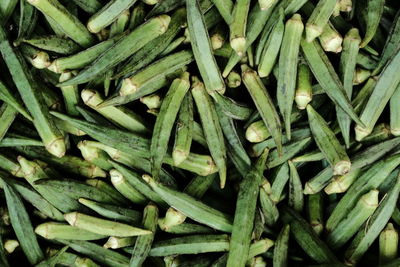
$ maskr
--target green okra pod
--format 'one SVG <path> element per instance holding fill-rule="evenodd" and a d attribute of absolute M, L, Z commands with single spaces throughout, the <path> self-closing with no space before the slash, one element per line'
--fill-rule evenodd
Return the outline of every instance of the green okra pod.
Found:
<path fill-rule="evenodd" d="M 288 245 L 289 239 L 290 229 L 290 225 L 285 225 L 280 232 L 275 243 L 274 252 L 273 262 L 273 266 L 280 267 L 285 267 L 287 266 L 288 258 L 288 249 L 289 243 Z"/>
<path fill-rule="evenodd" d="M 184 98 L 178 114 L 178 119 L 176 123 L 175 137 L 173 150 L 172 154 L 173 162 L 174 160 L 174 165 L 178 165 L 184 161 L 188 156 L 190 152 L 190 148 L 192 143 L 193 133 L 193 99 L 190 93 L 187 93 Z"/>
<path fill-rule="evenodd" d="M 366 46 L 373 38 L 376 33 L 379 26 L 379 22 L 381 19 L 383 12 L 385 1 L 379 0 L 375 0 L 371 1 L 357 1 L 357 8 L 359 8 L 359 12 L 358 15 L 364 25 L 365 29 L 365 34 L 363 39 L 360 45 L 361 48 Z"/>
<path fill-rule="evenodd" d="M 59 239 L 80 240 L 94 240 L 106 238 L 107 236 L 105 235 L 94 233 L 74 227 L 67 224 L 52 222 L 46 222 L 48 223 L 43 223 L 39 225 L 35 228 L 35 233 L 47 239 Z"/>
<path fill-rule="evenodd" d="M 390 99 L 390 132 L 395 136 L 399 136 L 400 134 L 400 118 L 399 109 L 396 108 L 400 100 L 400 90 L 398 90 L 400 87 L 399 85 L 398 85 Z"/>
<path fill-rule="evenodd" d="M 327 238 L 327 242 L 331 248 L 336 250 L 345 244 L 357 231 L 361 226 L 372 214 L 378 206 L 378 190 L 373 190 L 361 196 L 354 208 L 350 211 L 344 219 L 328 234 Z"/>
<path fill-rule="evenodd" d="M 312 42 L 316 38 L 321 35 L 326 24 L 328 23 L 329 19 L 333 12 L 338 1 L 336 0 L 324 0 L 318 2 L 309 18 L 308 18 L 305 29 L 307 42 Z"/>
<path fill-rule="evenodd" d="M 335 104 L 341 108 L 357 123 L 362 124 L 360 119 L 355 112 L 351 104 L 341 83 L 339 78 L 334 69 L 328 58 L 317 41 L 313 41 L 309 44 L 304 38 L 301 42 L 302 50 L 306 60 L 315 77 L 323 89 Z"/>
<path fill-rule="evenodd" d="M 181 212 L 188 217 L 203 224 L 207 225 L 213 228 L 226 232 L 232 232 L 232 219 L 230 216 L 210 207 L 207 205 L 184 193 L 179 192 L 161 184 L 156 182 L 149 175 L 144 175 L 143 178 L 160 197 L 171 206 L 173 206 L 177 210 Z"/>
<path fill-rule="evenodd" d="M 83 47 L 87 48 L 95 42 L 94 38 L 82 23 L 61 4 L 56 0 L 28 0 L 28 2 L 39 10 L 45 15 L 55 22 L 58 27 L 69 37 L 77 43 Z"/>
<path fill-rule="evenodd" d="M 226 148 L 225 143 L 223 139 L 223 133 L 216 112 L 214 104 L 211 99 L 211 98 L 207 93 L 203 83 L 195 77 L 193 77 L 191 92 L 195 101 L 197 107 L 199 111 L 199 113 L 207 143 L 211 153 L 211 155 L 217 166 L 220 177 L 220 185 L 222 189 L 225 186 L 227 169 L 226 164 Z"/>
<path fill-rule="evenodd" d="M 295 94 L 297 72 L 299 51 L 301 38 L 304 27 L 299 14 L 295 14 L 286 22 L 282 44 L 279 57 L 279 69 L 277 91 L 277 99 L 280 112 L 284 120 L 285 127 L 287 138 L 291 140 L 291 118 L 292 110 Z"/>
<path fill-rule="evenodd" d="M 107 248 L 116 249 L 123 248 L 134 245 L 136 241 L 137 237 L 112 237 L 114 236 L 110 237 L 109 238 L 105 244 L 104 243 L 103 247 L 109 249 Z"/>
<path fill-rule="evenodd" d="M 257 73 L 245 65 L 242 65 L 242 77 L 243 81 L 251 96 L 256 105 L 257 109 L 260 113 L 260 114 L 270 133 L 273 138 L 278 149 L 279 154 L 283 153 L 282 152 L 282 148 L 281 125 L 279 117 L 271 98 L 260 78 L 255 74 Z"/>
<path fill-rule="evenodd" d="M 155 123 L 153 131 L 150 149 L 151 155 L 151 162 L 152 176 L 156 179 L 158 179 L 163 159 L 167 151 L 168 143 L 175 120 L 182 102 L 190 86 L 189 77 L 189 73 L 185 72 L 181 77 L 173 81 L 161 105 L 160 112 Z"/>
<path fill-rule="evenodd" d="M 134 236 L 147 235 L 152 233 L 151 231 L 138 228 L 129 225 L 107 220 L 101 219 L 81 213 L 77 212 L 72 212 L 64 215 L 65 220 L 72 226 L 95 233 L 104 235 L 117 236 L 123 237 Z"/>
<path fill-rule="evenodd" d="M 313 93 L 312 90 L 312 75 L 311 71 L 306 62 L 300 60 L 298 67 L 297 77 L 297 81 L 295 90 L 295 94 L 294 99 L 297 105 L 298 109 L 302 110 L 306 108 L 307 105 L 311 102 Z"/>
<path fill-rule="evenodd" d="M 58 54 L 64 55 L 68 55 L 73 54 L 77 52 L 81 49 L 80 46 L 73 41 L 68 39 L 62 38 L 55 36 L 46 36 L 42 37 L 35 37 L 28 39 L 24 39 L 22 42 L 26 43 L 30 45 L 46 51 L 54 52 Z"/>
<path fill-rule="evenodd" d="M 251 169 L 249 173 L 244 177 L 240 185 L 238 197 L 236 203 L 236 207 L 229 249 L 227 264 L 229 266 L 234 264 L 238 266 L 245 266 L 249 251 L 251 239 L 251 234 L 253 230 L 257 199 L 258 192 L 260 188 L 266 161 L 268 156 L 268 149 L 266 149 Z"/>
<path fill-rule="evenodd" d="M 361 40 L 357 29 L 353 28 L 345 35 L 343 46 L 343 51 L 341 54 L 339 69 L 339 74 L 343 84 L 344 89 L 349 99 L 351 98 L 353 90 L 353 82 L 354 72 L 356 65 L 356 58 L 358 53 Z M 351 119 L 341 108 L 337 107 L 336 110 L 339 124 L 347 149 L 350 145 L 350 127 Z"/>
<path fill-rule="evenodd" d="M 37 83 L 34 79 L 26 64 L 22 58 L 21 54 L 11 46 L 7 39 L 6 33 L 2 27 L 0 29 L 0 50 L 7 65 L 24 103 L 34 119 L 35 126 L 47 150 L 54 155 L 61 158 L 65 153 L 65 143 L 60 131 L 55 126 L 49 115 L 48 110 L 45 106 L 43 97 Z"/>
<path fill-rule="evenodd" d="M 143 204 L 147 202 L 147 198 L 128 182 L 126 178 L 119 172 L 118 171 L 114 169 L 110 171 L 111 181 L 114 187 L 124 196 L 132 202 L 138 204 Z"/>
<path fill-rule="evenodd" d="M 302 184 L 297 170 L 295 165 L 290 160 L 288 161 L 290 177 L 289 180 L 289 198 L 288 205 L 294 209 L 295 211 L 300 212 L 303 210 L 304 202 Z"/>
<path fill-rule="evenodd" d="M 100 215 L 111 220 L 117 221 L 121 221 L 127 223 L 132 223 L 136 225 L 140 222 L 142 216 L 140 212 L 134 210 L 121 207 L 110 204 L 106 204 L 104 203 L 98 202 L 84 198 L 79 198 L 78 201 L 83 205 L 91 209 Z"/>
<path fill-rule="evenodd" d="M 367 103 L 360 116 L 361 121 L 364 125 L 363 127 L 358 121 L 355 129 L 356 135 L 356 140 L 360 141 L 365 137 L 371 133 L 373 128 L 388 102 L 389 102 L 390 98 L 394 93 L 400 81 L 400 77 L 396 74 L 397 72 L 397 66 L 400 59 L 400 52 L 398 51 L 387 65 L 380 75 L 373 91 L 369 98 Z"/>
<path fill-rule="evenodd" d="M 99 113 L 119 126 L 136 133 L 140 134 L 144 134 L 148 132 L 148 127 L 145 123 L 143 118 L 126 107 L 113 107 L 115 106 L 98 107 L 104 100 L 100 93 L 94 90 L 85 89 L 81 91 L 81 95 L 83 102 L 91 108 L 95 110 Z"/>
<path fill-rule="evenodd" d="M 171 18 L 167 15 L 161 15 L 161 16 L 153 18 L 149 20 L 119 40 L 108 49 L 102 53 L 102 54 L 75 77 L 61 84 L 62 85 L 74 85 L 84 83 L 89 81 L 96 77 L 106 73 L 110 68 L 114 67 L 122 61 L 126 59 L 152 40 L 164 33 L 167 29 Z M 130 45 L 133 43 L 137 44 L 134 46 Z"/>
<path fill-rule="evenodd" d="M 392 223 L 388 223 L 379 236 L 379 260 L 380 264 L 384 264 L 389 262 L 393 260 L 397 257 L 399 237 L 398 232 L 394 227 Z"/>
<path fill-rule="evenodd" d="M 346 261 L 351 264 L 355 264 L 368 249 L 375 239 L 378 238 L 379 233 L 382 231 L 389 220 L 396 206 L 397 201 L 399 196 L 400 184 L 400 180 L 398 177 L 396 182 L 387 195 L 382 201 L 379 206 L 372 215 L 368 222 L 368 228 L 362 227 L 358 232 L 345 253 Z"/>
<path fill-rule="evenodd" d="M 334 175 L 341 175 L 345 174 L 349 171 L 351 166 L 351 162 L 343 146 L 340 144 L 335 135 L 323 118 L 313 109 L 311 105 L 307 105 L 307 113 L 309 118 L 310 128 L 318 147 L 325 156 L 325 157 L 332 167 Z"/>
<path fill-rule="evenodd" d="M 129 266 L 133 267 L 134 266 L 141 266 L 144 261 L 147 257 L 152 247 L 153 241 L 157 227 L 158 213 L 158 208 L 154 204 L 150 204 L 145 207 L 143 214 L 143 227 L 148 230 L 152 232 L 151 234 L 137 237 L 135 244 Z"/>
<path fill-rule="evenodd" d="M 209 37 L 204 20 L 198 1 L 191 1 L 187 0 L 186 3 L 188 24 L 188 28 L 193 52 L 195 60 L 200 72 L 202 79 L 204 80 L 205 86 L 208 92 L 216 91 L 222 93 L 225 91 L 225 85 L 213 54 Z"/>
<path fill-rule="evenodd" d="M 230 44 L 233 49 L 241 58 L 246 51 L 247 46 L 246 45 L 246 31 L 247 17 L 249 12 L 250 6 L 251 1 L 247 0 L 238 0 L 235 4 L 234 9 L 233 7 L 232 21 L 229 26 L 230 26 Z"/>

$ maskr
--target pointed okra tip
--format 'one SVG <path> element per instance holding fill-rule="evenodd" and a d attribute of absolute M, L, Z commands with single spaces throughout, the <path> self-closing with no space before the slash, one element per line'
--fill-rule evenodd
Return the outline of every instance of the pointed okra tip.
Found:
<path fill-rule="evenodd" d="M 372 132 L 372 130 L 367 128 L 365 128 L 357 124 L 355 128 L 355 135 L 356 141 L 360 142 L 362 140 Z"/>
<path fill-rule="evenodd" d="M 132 94 L 134 94 L 138 89 L 138 87 L 133 80 L 134 79 L 129 78 L 125 78 L 122 82 L 122 84 L 119 93 L 120 96 L 126 96 Z"/>

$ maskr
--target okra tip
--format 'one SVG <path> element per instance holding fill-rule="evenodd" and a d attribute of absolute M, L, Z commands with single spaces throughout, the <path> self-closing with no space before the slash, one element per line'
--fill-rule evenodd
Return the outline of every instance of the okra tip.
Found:
<path fill-rule="evenodd" d="M 119 184 L 124 182 L 124 178 L 122 174 L 117 170 L 115 169 L 111 169 L 113 170 L 109 170 L 111 171 L 109 172 L 112 184 Z"/>
<path fill-rule="evenodd" d="M 304 92 L 299 92 L 301 93 L 296 93 L 295 97 L 295 101 L 297 105 L 298 109 L 302 110 L 306 109 L 307 105 L 311 102 L 312 98 L 311 94 L 308 94 Z"/>
<path fill-rule="evenodd" d="M 379 201 L 378 200 L 379 191 L 375 189 L 374 189 L 369 192 L 361 197 L 361 201 L 367 206 L 377 206 Z"/>
<path fill-rule="evenodd" d="M 107 249 L 109 248 L 114 249 L 118 249 L 119 247 L 119 243 L 117 238 L 112 236 L 111 236 L 103 246 L 103 247 Z"/>
<path fill-rule="evenodd" d="M 81 97 L 84 103 L 89 106 L 97 106 L 98 103 L 93 103 L 96 102 L 100 102 L 95 100 L 97 99 L 93 99 L 96 97 L 97 93 L 95 90 L 89 89 L 83 89 L 81 93 Z"/>
<path fill-rule="evenodd" d="M 319 192 L 317 192 L 312 188 L 308 182 L 305 184 L 305 186 L 303 192 L 305 195 L 309 195 L 317 193 Z"/>
<path fill-rule="evenodd" d="M 348 160 L 342 160 L 338 162 L 337 162 L 334 167 L 333 170 L 333 174 L 336 175 L 343 175 L 349 172 L 349 171 L 351 167 L 351 162 Z"/>
<path fill-rule="evenodd" d="M 342 188 L 341 183 L 340 183 L 338 178 L 334 178 L 330 183 L 329 185 L 324 188 L 325 193 L 329 195 L 331 194 L 338 193 L 342 193 L 346 191 L 344 190 L 346 189 Z"/>
<path fill-rule="evenodd" d="M 168 28 L 170 21 L 171 21 L 171 17 L 167 15 L 163 14 L 164 15 L 161 15 L 155 18 L 159 20 L 161 25 L 160 30 L 160 32 L 161 34 L 165 32 Z"/>
<path fill-rule="evenodd" d="M 45 51 L 40 51 L 40 52 L 36 54 L 34 58 L 32 60 L 32 65 L 37 68 L 39 69 L 43 69 L 49 67 L 51 64 L 50 59 L 48 53 L 44 52 Z"/>
<path fill-rule="evenodd" d="M 58 60 L 55 60 L 47 67 L 48 69 L 49 70 L 56 73 L 61 73 L 61 71 L 58 65 Z"/>

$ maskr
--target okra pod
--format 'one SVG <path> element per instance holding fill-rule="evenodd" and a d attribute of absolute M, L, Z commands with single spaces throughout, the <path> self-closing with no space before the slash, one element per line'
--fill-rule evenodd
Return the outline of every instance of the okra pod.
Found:
<path fill-rule="evenodd" d="M 223 80 L 219 69 L 216 63 L 212 50 L 210 42 L 203 15 L 200 9 L 198 1 L 191 1 L 187 0 L 186 3 L 187 13 L 188 27 L 191 43 L 192 48 L 195 60 L 200 72 L 201 76 L 204 81 L 207 91 L 212 93 L 214 91 L 224 93 L 225 89 L 225 84 Z"/>
<path fill-rule="evenodd" d="M 275 243 L 274 252 L 273 262 L 273 266 L 280 267 L 285 267 L 287 266 L 288 258 L 288 249 L 289 243 L 288 245 L 289 239 L 290 229 L 290 225 L 285 225 L 280 232 Z"/>
<path fill-rule="evenodd" d="M 108 49 L 102 53 L 102 54 L 75 77 L 61 84 L 63 86 L 81 84 L 89 81 L 98 76 L 106 73 L 109 69 L 114 67 L 122 61 L 126 59 L 152 40 L 164 33 L 167 29 L 171 18 L 167 15 L 161 15 L 161 16 L 150 19 L 130 33 L 119 40 Z M 135 46 L 130 45 L 135 42 Z"/>
<path fill-rule="evenodd" d="M 300 212 L 303 210 L 304 203 L 303 194 L 302 184 L 297 170 L 294 164 L 290 160 L 288 161 L 290 177 L 289 180 L 289 200 L 288 205 L 294 209 L 295 211 Z"/>
<path fill-rule="evenodd" d="M 173 126 L 175 120 L 179 110 L 182 101 L 190 86 L 189 77 L 189 73 L 185 72 L 180 78 L 174 80 L 171 85 L 163 101 L 160 109 L 160 113 L 157 117 L 153 131 L 151 144 L 150 148 L 151 156 L 151 162 L 152 176 L 157 180 L 160 172 L 163 159 L 167 151 L 167 147 Z"/>
<path fill-rule="evenodd" d="M 312 75 L 311 71 L 306 62 L 300 60 L 298 67 L 297 78 L 297 80 L 294 99 L 297 105 L 298 109 L 302 110 L 306 108 L 307 105 L 311 102 L 313 93 L 312 90 Z"/>
<path fill-rule="evenodd" d="M 195 101 L 197 107 L 199 111 L 199 113 L 207 143 L 214 161 L 217 165 L 220 178 L 220 186 L 222 189 L 225 185 L 227 168 L 226 165 L 226 150 L 225 143 L 223 139 L 223 134 L 216 112 L 214 104 L 211 99 L 211 98 L 207 93 L 203 83 L 195 77 L 193 77 L 191 92 Z"/>
<path fill-rule="evenodd" d="M 129 225 L 107 220 L 101 219 L 81 213 L 77 212 L 72 212 L 64 215 L 65 220 L 72 226 L 95 233 L 103 235 L 118 236 L 123 237 L 134 236 L 147 235 L 152 233 L 151 231 L 138 228 Z"/>
<path fill-rule="evenodd" d="M 77 17 L 72 14 L 61 4 L 56 0 L 27 0 L 30 4 L 34 6 L 46 16 L 52 19 L 61 30 L 69 37 L 81 46 L 86 48 L 92 45 L 95 41 L 93 36 L 86 28 L 78 19 Z"/>
<path fill-rule="evenodd" d="M 183 162 L 187 158 L 189 154 L 193 136 L 193 99 L 190 93 L 186 93 L 181 106 L 179 110 L 178 119 L 176 123 L 175 137 L 173 150 L 172 154 L 173 162 L 174 160 L 174 165 L 178 165 Z"/>
<path fill-rule="evenodd" d="M 398 110 L 396 107 L 400 100 L 400 90 L 397 89 L 400 88 L 400 86 L 398 85 L 390 99 L 390 132 L 395 136 L 399 136 L 400 134 L 400 115 Z"/>
<path fill-rule="evenodd" d="M 306 35 L 306 39 L 308 43 L 312 42 L 316 38 L 321 35 L 326 24 L 328 23 L 329 19 L 333 12 L 338 1 L 336 0 L 324 0 L 318 2 L 309 18 L 308 18 L 305 29 Z"/>
<path fill-rule="evenodd" d="M 233 9 L 232 20 L 230 24 L 230 42 L 231 46 L 236 53 L 237 53 L 241 58 L 246 51 L 246 30 L 247 18 L 250 7 L 250 0 L 237 0 Z"/>
<path fill-rule="evenodd" d="M 46 222 L 48 223 L 43 223 L 39 225 L 35 228 L 35 233 L 47 239 L 58 239 L 81 240 L 94 240 L 106 238 L 107 236 L 105 235 L 94 233 L 74 227 L 67 224 L 58 223 L 52 222 Z"/>
<path fill-rule="evenodd" d="M 136 204 L 143 204 L 147 202 L 147 198 L 128 182 L 126 178 L 119 172 L 114 169 L 110 171 L 111 181 L 114 187 L 124 196 L 132 202 Z"/>
<path fill-rule="evenodd" d="M 394 227 L 392 223 L 388 223 L 383 231 L 380 233 L 379 238 L 379 249 L 380 253 L 379 256 L 379 260 L 380 264 L 384 264 L 389 262 L 395 259 L 397 256 L 399 237 L 397 230 Z"/>
<path fill-rule="evenodd" d="M 298 60 L 301 38 L 304 27 L 299 14 L 294 14 L 291 19 L 288 20 L 285 25 L 285 29 L 279 57 L 279 70 L 277 90 L 277 99 L 280 112 L 284 119 L 286 135 L 289 140 L 291 139 L 291 120 L 292 108 L 295 96 L 296 81 Z"/>
<path fill-rule="evenodd" d="M 260 78 L 255 74 L 257 73 L 245 65 L 242 65 L 242 77 L 243 81 L 251 96 L 256 105 L 257 109 L 260 113 L 260 114 L 270 133 L 273 138 L 278 149 L 279 154 L 283 153 L 282 152 L 282 148 L 281 125 L 279 117 L 271 98 Z"/>

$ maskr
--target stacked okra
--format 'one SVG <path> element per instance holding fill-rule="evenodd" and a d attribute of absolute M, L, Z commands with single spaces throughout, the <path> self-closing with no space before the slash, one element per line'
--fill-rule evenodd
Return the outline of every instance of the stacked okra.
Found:
<path fill-rule="evenodd" d="M 0 7 L 0 227 L 0 266 L 112 266 L 284 266 L 400 266 L 398 250 L 400 171 L 400 2 L 393 0 L 26 0 L 0 0 Z"/>

